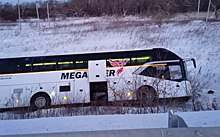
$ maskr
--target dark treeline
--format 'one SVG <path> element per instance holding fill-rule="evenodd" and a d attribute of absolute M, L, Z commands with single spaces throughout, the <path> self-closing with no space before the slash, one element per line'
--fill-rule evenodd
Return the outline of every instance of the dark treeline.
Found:
<path fill-rule="evenodd" d="M 151 16 L 159 14 L 168 17 L 173 14 L 177 13 L 190 12 L 197 11 L 198 0 L 70 0 L 66 2 L 60 2 L 53 0 L 48 0 L 50 15 L 51 18 L 62 17 L 71 17 L 94 16 L 110 16 L 114 15 L 118 16 L 133 15 L 140 15 Z M 4 4 L 0 2 L 0 19 L 4 20 L 8 20 L 15 21 L 18 19 L 18 5 L 14 5 L 7 3 Z M 21 18 L 24 19 L 37 18 L 36 3 L 32 2 L 33 3 L 24 3 L 20 4 L 21 12 Z M 47 18 L 47 2 L 37 2 L 39 13 L 40 18 Z M 200 11 L 207 11 L 209 0 L 201 0 Z M 211 8 L 212 10 L 216 10 L 213 8 L 219 8 L 220 0 L 213 0 Z"/>

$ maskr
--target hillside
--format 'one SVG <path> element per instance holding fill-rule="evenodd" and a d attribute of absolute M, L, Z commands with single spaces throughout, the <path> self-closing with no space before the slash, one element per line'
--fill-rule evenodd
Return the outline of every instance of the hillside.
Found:
<path fill-rule="evenodd" d="M 132 17 L 121 18 L 111 17 L 89 18 L 85 19 L 83 18 L 70 18 L 64 21 L 46 22 L 38 22 L 22 23 L 22 29 L 20 32 L 18 24 L 0 24 L 0 57 L 28 56 L 33 55 L 46 55 L 81 52 L 98 51 L 125 49 L 134 49 L 160 47 L 166 48 L 176 53 L 182 57 L 194 57 L 197 62 L 197 67 L 193 74 L 197 74 L 195 78 L 203 80 L 205 83 L 209 82 L 207 89 L 215 90 L 220 88 L 218 82 L 220 79 L 220 74 L 218 67 L 220 64 L 220 45 L 220 22 L 205 22 L 200 20 L 190 21 L 173 21 L 169 20 L 165 21 L 155 21 L 148 18 Z M 189 69 L 192 69 L 192 64 L 189 64 Z"/>

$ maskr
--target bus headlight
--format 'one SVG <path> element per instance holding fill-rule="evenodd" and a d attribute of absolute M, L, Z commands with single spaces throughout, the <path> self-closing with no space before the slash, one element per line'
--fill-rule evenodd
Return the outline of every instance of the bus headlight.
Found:
<path fill-rule="evenodd" d="M 127 96 L 131 96 L 131 92 L 127 92 Z"/>
<path fill-rule="evenodd" d="M 63 100 L 67 100 L 67 96 L 65 96 L 64 95 Z"/>

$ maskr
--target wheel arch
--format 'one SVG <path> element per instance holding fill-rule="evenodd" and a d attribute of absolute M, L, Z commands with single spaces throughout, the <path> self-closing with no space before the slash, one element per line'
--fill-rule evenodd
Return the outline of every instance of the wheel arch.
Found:
<path fill-rule="evenodd" d="M 139 91 L 140 93 L 140 89 L 143 88 L 147 87 L 148 89 L 152 89 L 155 95 L 158 96 L 157 93 L 157 92 L 153 86 L 147 85 L 144 85 L 140 86 L 136 91 L 136 95 Z"/>
<path fill-rule="evenodd" d="M 136 95 L 136 100 L 144 106 L 157 106 L 159 102 L 159 97 L 157 91 L 152 86 L 148 85 L 144 85 L 140 86 L 137 90 Z M 146 94 L 146 92 L 147 91 L 151 94 Z"/>
<path fill-rule="evenodd" d="M 48 94 L 48 93 L 41 91 L 42 92 L 38 92 L 34 94 L 33 94 L 29 102 L 31 107 L 31 104 L 35 96 L 40 95 L 42 94 L 47 96 L 49 100 L 49 105 L 51 105 L 51 101 L 52 99 L 51 95 Z"/>

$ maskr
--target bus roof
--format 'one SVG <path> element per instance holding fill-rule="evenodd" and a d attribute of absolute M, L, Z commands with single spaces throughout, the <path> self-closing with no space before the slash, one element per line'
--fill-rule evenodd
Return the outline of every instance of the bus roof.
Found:
<path fill-rule="evenodd" d="M 20 58 L 35 57 L 44 57 L 48 56 L 46 57 L 54 56 L 73 55 L 79 55 L 90 54 L 103 53 L 107 53 L 120 52 L 135 51 L 142 51 L 147 50 L 151 50 L 154 48 L 148 48 L 146 49 L 137 49 L 127 50 L 125 49 L 113 50 L 97 51 L 80 52 L 66 53 L 57 54 L 45 55 L 40 55 L 42 54 L 37 55 L 21 56 L 4 57 L 0 57 L 0 59 L 7 59 Z"/>
<path fill-rule="evenodd" d="M 65 56 L 72 56 L 77 55 L 75 56 L 86 55 L 103 54 L 116 53 L 120 52 L 122 53 L 126 52 L 130 53 L 135 52 L 144 51 L 153 52 L 150 54 L 154 54 L 154 52 L 156 57 L 157 55 L 157 58 L 161 58 L 158 56 L 158 52 L 163 60 L 166 56 L 166 60 L 170 60 L 177 59 L 181 60 L 181 58 L 179 56 L 172 52 L 164 48 L 149 48 L 147 49 L 140 49 L 124 50 L 117 50 L 101 51 L 97 51 L 85 52 L 69 53 L 58 54 L 50 55 L 40 55 L 24 56 L 10 57 L 6 58 L 8 57 L 0 58 L 1 59 L 11 59 L 28 58 L 45 57 L 54 57 L 58 56 L 56 57 Z"/>

